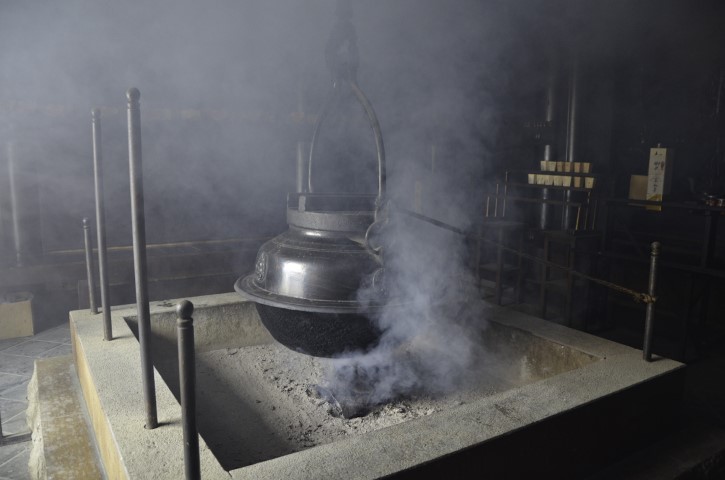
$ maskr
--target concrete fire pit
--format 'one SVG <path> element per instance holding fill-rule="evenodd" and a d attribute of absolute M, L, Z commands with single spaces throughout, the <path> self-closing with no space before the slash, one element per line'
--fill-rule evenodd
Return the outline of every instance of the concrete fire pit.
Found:
<path fill-rule="evenodd" d="M 490 324 L 481 337 L 493 359 L 467 390 L 436 398 L 407 398 L 380 407 L 365 418 L 347 419 L 329 416 L 330 405 L 308 393 L 308 387 L 322 367 L 316 359 L 278 347 L 260 324 L 252 305 L 231 294 L 193 298 L 197 354 L 197 396 L 203 478 L 277 479 L 282 478 L 377 478 L 387 476 L 419 478 L 424 473 L 464 476 L 465 471 L 478 476 L 485 471 L 490 478 L 514 477 L 579 476 L 590 473 L 665 433 L 675 425 L 684 372 L 682 365 L 666 358 L 644 363 L 640 351 L 503 308 L 487 305 L 482 315 Z M 119 307 L 112 312 L 114 341 L 104 343 L 101 320 L 85 311 L 70 312 L 75 362 L 103 462 L 109 478 L 183 478 L 183 455 L 176 369 L 174 301 L 153 303 L 151 307 L 159 428 L 145 431 L 138 341 L 134 337 L 136 307 Z"/>

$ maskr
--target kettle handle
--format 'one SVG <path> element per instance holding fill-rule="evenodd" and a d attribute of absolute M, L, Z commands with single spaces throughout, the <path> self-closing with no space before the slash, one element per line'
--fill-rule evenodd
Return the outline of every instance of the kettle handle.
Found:
<path fill-rule="evenodd" d="M 357 84 L 356 78 L 359 61 L 355 28 L 352 22 L 352 0 L 337 0 L 336 19 L 325 47 L 325 58 L 327 65 L 333 76 L 332 91 L 325 104 L 315 124 L 309 152 L 307 187 L 310 193 L 314 193 L 312 169 L 315 150 L 321 125 L 334 105 L 340 100 L 343 85 L 349 86 L 353 93 L 364 109 L 374 136 L 378 168 L 378 195 L 376 199 L 376 211 L 383 208 L 386 185 L 385 155 L 382 135 L 379 123 L 372 105 Z"/>
<path fill-rule="evenodd" d="M 385 154 L 381 129 L 376 115 L 372 105 L 360 88 L 354 79 L 350 78 L 340 79 L 333 84 L 333 91 L 326 103 L 315 124 L 310 146 L 308 166 L 308 191 L 313 194 L 314 190 L 312 178 L 313 162 L 317 140 L 319 136 L 320 127 L 330 111 L 340 93 L 339 85 L 342 83 L 348 84 L 356 97 L 363 107 L 367 117 L 374 136 L 378 169 L 378 194 L 376 202 L 377 205 L 381 205 L 385 194 L 386 184 L 386 177 Z"/>

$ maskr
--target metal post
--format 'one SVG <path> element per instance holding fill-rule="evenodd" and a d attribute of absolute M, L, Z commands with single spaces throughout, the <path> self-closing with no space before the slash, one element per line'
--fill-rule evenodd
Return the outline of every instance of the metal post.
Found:
<path fill-rule="evenodd" d="M 95 283 L 94 279 L 95 275 L 95 268 L 93 260 L 92 249 L 93 249 L 92 244 L 89 221 L 87 217 L 84 217 L 82 221 L 83 225 L 86 268 L 87 272 L 87 278 L 89 294 L 89 301 L 90 311 L 93 315 L 98 314 L 98 310 L 96 302 L 95 291 Z"/>
<path fill-rule="evenodd" d="M 557 83 L 556 68 L 552 61 L 547 79 L 547 83 L 545 103 L 545 120 L 548 128 L 553 129 L 552 125 L 554 120 L 556 104 L 556 87 Z M 550 190 L 544 187 L 541 191 L 543 201 L 541 205 L 539 224 L 540 230 L 545 230 L 549 228 L 551 213 L 550 205 L 545 202 L 550 199 Z M 555 137 L 553 133 L 544 146 L 544 150 L 543 161 L 554 161 L 554 147 Z"/>
<path fill-rule="evenodd" d="M 109 285 L 107 263 L 107 251 L 105 221 L 104 195 L 103 184 L 101 141 L 100 111 L 96 109 L 92 109 L 92 138 L 95 196 L 96 223 L 98 252 L 99 278 L 101 301 L 103 316 L 104 340 L 109 341 L 113 338 L 111 321 Z"/>
<path fill-rule="evenodd" d="M 580 75 L 579 74 L 579 60 L 577 52 L 574 52 L 570 68 L 569 77 L 569 91 L 567 120 L 566 143 L 566 155 L 565 160 L 571 163 L 576 161 L 577 155 L 577 146 L 579 121 L 578 116 Z M 567 230 L 571 228 L 571 214 L 569 205 L 565 205 L 562 212 L 562 229 Z M 564 198 L 565 202 L 571 202 L 571 190 L 566 190 Z"/>
<path fill-rule="evenodd" d="M 498 210 L 499 194 L 500 186 L 498 182 L 497 181 L 496 186 L 494 204 L 494 217 L 498 217 Z"/>
<path fill-rule="evenodd" d="M 308 183 L 307 175 L 308 173 L 309 147 L 309 143 L 301 141 L 297 143 L 296 172 L 296 192 L 301 193 L 306 192 Z"/>
<path fill-rule="evenodd" d="M 24 266 L 26 256 L 21 217 L 22 202 L 20 199 L 18 180 L 19 174 L 17 170 L 15 144 L 9 143 L 7 147 L 7 152 L 10 206 L 12 225 L 12 233 L 15 256 L 15 264 L 18 268 Z"/>
<path fill-rule="evenodd" d="M 191 302 L 184 300 L 176 306 L 177 318 L 178 357 L 179 367 L 180 401 L 181 399 L 184 452 L 185 476 L 186 480 L 200 479 L 200 467 L 198 434 L 196 425 L 195 366 L 194 335 L 192 314 L 194 307 Z"/>
<path fill-rule="evenodd" d="M 132 221 L 133 246 L 135 281 L 139 337 L 144 397 L 146 409 L 146 421 L 145 428 L 152 429 L 158 427 L 153 364 L 150 344 L 151 338 L 150 317 L 147 282 L 146 242 L 142 167 L 139 90 L 131 87 L 127 92 L 127 106 L 129 163 Z"/>
<path fill-rule="evenodd" d="M 643 357 L 648 362 L 652 361 L 651 346 L 652 343 L 654 315 L 654 302 L 649 302 L 646 307 L 645 330 L 644 336 Z M 648 293 L 652 300 L 655 295 L 657 268 L 658 257 L 660 253 L 661 244 L 658 242 L 653 242 L 651 245 L 651 252 Z"/>
<path fill-rule="evenodd" d="M 29 146 L 12 142 L 7 145 L 7 187 L 9 195 L 12 240 L 15 256 L 15 266 L 20 267 L 28 266 L 43 254 L 43 238 L 40 217 L 40 201 L 37 171 L 32 150 L 28 150 Z"/>

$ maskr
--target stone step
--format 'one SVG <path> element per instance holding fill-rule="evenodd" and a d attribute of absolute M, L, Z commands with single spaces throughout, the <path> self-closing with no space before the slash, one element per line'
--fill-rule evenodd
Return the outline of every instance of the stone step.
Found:
<path fill-rule="evenodd" d="M 29 464 L 31 478 L 37 479 L 72 480 L 94 480 L 107 478 L 103 471 L 91 430 L 85 404 L 82 398 L 77 375 L 72 356 L 63 356 L 36 360 L 33 376 L 28 387 L 28 406 L 27 415 L 29 427 L 32 431 L 32 447 Z"/>

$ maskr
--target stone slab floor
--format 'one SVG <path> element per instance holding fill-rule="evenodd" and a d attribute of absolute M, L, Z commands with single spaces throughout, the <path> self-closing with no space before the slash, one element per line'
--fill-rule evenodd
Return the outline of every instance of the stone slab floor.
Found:
<path fill-rule="evenodd" d="M 2 433 L 7 436 L 29 432 L 26 422 L 25 413 L 27 406 L 27 387 L 33 372 L 35 359 L 67 355 L 71 353 L 69 325 L 67 323 L 28 337 L 0 340 L 0 416 L 2 420 Z M 29 440 L 25 442 L 0 447 L 0 480 L 20 480 L 29 478 L 28 465 L 31 444 Z"/>
<path fill-rule="evenodd" d="M 662 445 L 613 467 L 593 476 L 590 480 L 618 479 L 641 480 L 654 478 L 671 479 L 677 478 L 696 479 L 725 478 L 725 397 L 725 382 L 720 380 L 725 372 L 725 343 L 718 343 L 718 348 L 710 350 L 707 355 L 688 363 L 688 367 L 683 408 L 686 426 L 682 435 L 675 435 L 673 439 L 665 439 Z M 65 323 L 30 337 L 0 340 L 0 408 L 3 434 L 8 435 L 29 432 L 25 418 L 27 404 L 27 387 L 33 372 L 35 359 L 67 355 L 71 353 L 69 324 Z M 0 447 L 0 480 L 23 480 L 29 478 L 28 465 L 31 441 Z M 700 473 L 694 465 L 708 456 L 708 462 L 714 471 Z M 611 338 L 624 344 L 622 339 Z"/>

